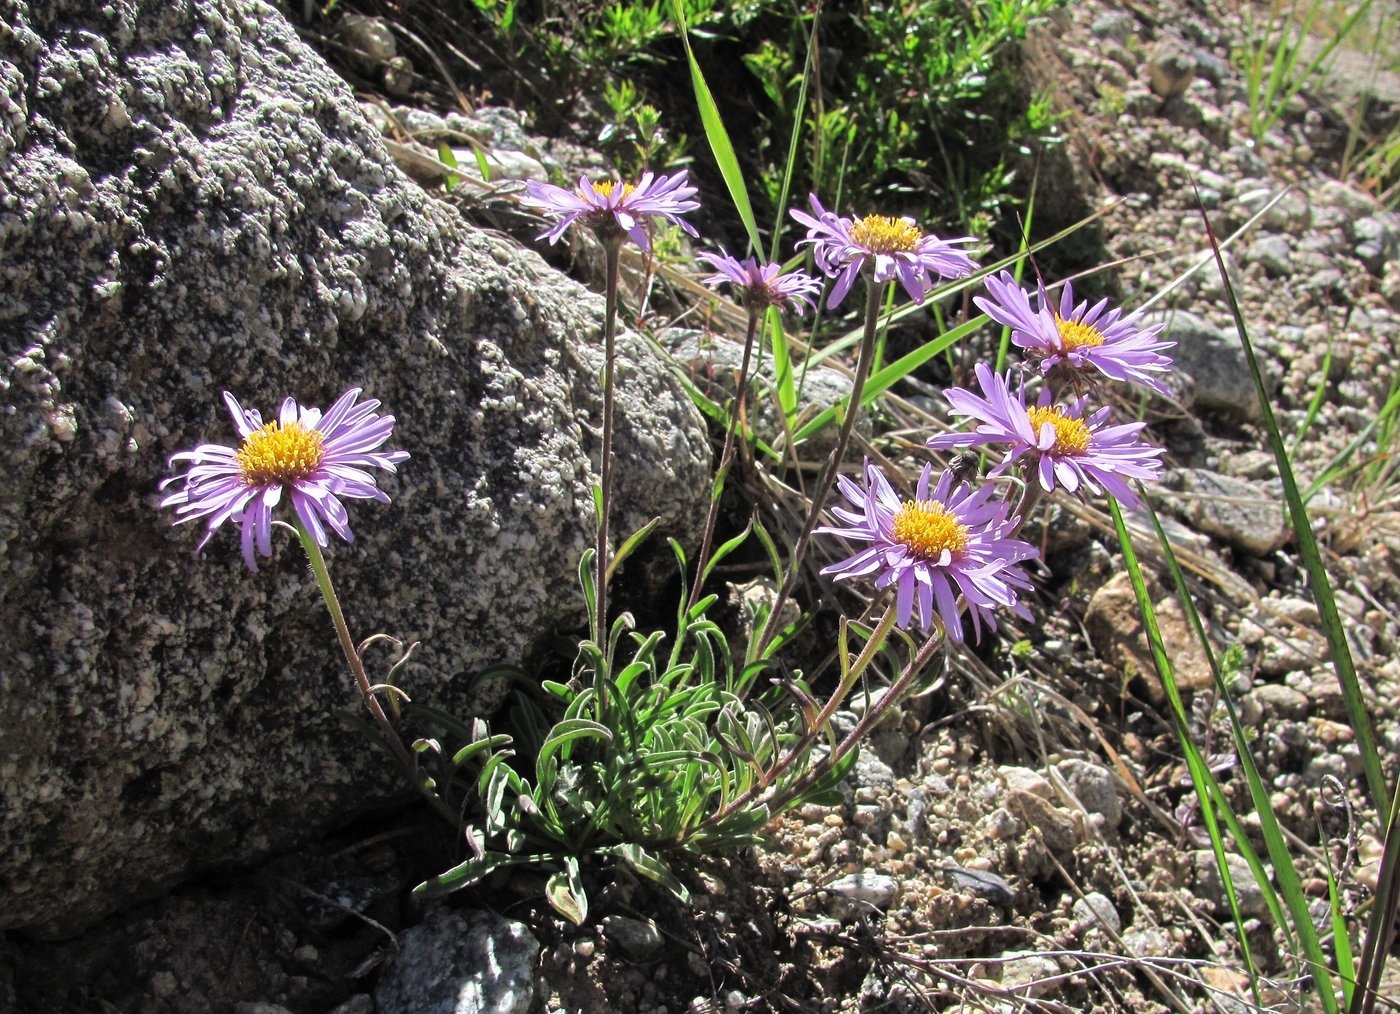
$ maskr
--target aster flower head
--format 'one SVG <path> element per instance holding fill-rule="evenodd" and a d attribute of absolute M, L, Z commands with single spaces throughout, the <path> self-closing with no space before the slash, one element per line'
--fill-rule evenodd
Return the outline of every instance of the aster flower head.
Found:
<path fill-rule="evenodd" d="M 558 217 L 558 221 L 538 237 L 556 243 L 575 221 L 592 228 L 604 241 L 630 237 L 644 252 L 651 249 L 646 226 L 649 219 L 660 218 L 677 225 L 693 237 L 697 234 L 695 228 L 679 216 L 699 208 L 696 188 L 688 184 L 688 171 L 684 169 L 673 175 L 656 176 L 646 171 L 636 183 L 581 178 L 574 190 L 530 180 L 524 204 Z"/>
<path fill-rule="evenodd" d="M 866 460 L 864 487 L 843 474 L 837 484 L 851 507 L 835 506 L 831 512 L 843 524 L 815 530 L 869 544 L 854 555 L 821 571 L 839 580 L 874 576 L 876 587 L 896 589 L 896 623 L 906 629 L 917 611 L 920 627 L 929 632 L 936 616 L 951 640 L 963 642 L 960 609 L 964 604 L 973 623 L 974 637 L 980 640 L 982 624 L 995 629 L 995 609 L 1008 608 L 1027 619 L 1031 615 L 1019 601 L 1019 593 L 1032 587 L 1020 564 L 1039 555 L 1033 546 L 1010 535 L 1014 522 L 1007 518 L 1008 504 L 994 498 L 995 487 L 988 482 L 975 490 L 946 470 L 931 489 L 932 465 L 925 465 L 912 500 L 901 500 L 881 470 Z"/>
<path fill-rule="evenodd" d="M 1087 399 L 1082 397 L 1066 405 L 1053 405 L 1049 388 L 1043 390 L 1035 406 L 1027 407 L 1023 388 L 1012 392 L 1008 374 L 996 374 L 985 364 L 977 364 L 976 373 L 983 396 L 957 387 L 944 392 L 954 414 L 978 420 L 980 424 L 973 433 L 955 433 L 935 437 L 926 442 L 931 449 L 946 449 L 1005 444 L 1007 457 L 991 471 L 999 475 L 1023 457 L 1032 465 L 1041 488 L 1050 493 L 1058 486 L 1072 493 L 1106 491 L 1131 509 L 1141 502 L 1127 480 L 1159 478 L 1163 449 L 1148 445 L 1138 437 L 1146 422 L 1108 425 L 1109 408 L 1105 406 L 1085 415 Z"/>
<path fill-rule="evenodd" d="M 1165 324 L 1139 326 L 1139 313 L 1124 317 L 1122 307 L 1109 308 L 1106 298 L 1091 306 L 1085 300 L 1075 304 L 1072 285 L 1066 281 L 1056 307 L 1042 285 L 1037 294 L 1037 307 L 1033 309 L 1028 292 L 1016 285 L 1012 275 L 1004 271 L 995 278 L 986 278 L 986 288 L 993 298 L 975 297 L 973 302 L 995 321 L 1012 329 L 1012 339 L 1045 374 L 1081 375 L 1094 372 L 1113 380 L 1140 384 L 1166 396 L 1171 393 L 1159 375 L 1172 369 L 1172 359 L 1160 353 L 1176 343 L 1157 339 Z"/>
<path fill-rule="evenodd" d="M 241 527 L 243 559 L 251 570 L 257 571 L 255 553 L 271 557 L 272 512 L 285 495 L 305 530 L 324 548 L 328 543 L 327 527 L 349 543 L 353 538 L 342 499 L 389 500 L 366 469 L 379 467 L 392 472 L 409 457 L 408 452 L 376 450 L 391 436 L 395 417 L 378 415 L 379 400 L 356 401 L 362 389 L 352 388 L 344 393 L 323 415 L 319 408 L 300 406 L 290 397 L 283 402 L 277 420 L 264 424 L 258 411 L 244 409 L 228 391 L 222 395 L 242 442 L 237 448 L 211 443 L 172 455 L 169 463 L 190 462 L 187 471 L 162 481 L 162 489 L 178 483 L 178 489 L 162 499 L 159 506 L 175 508 L 177 524 L 203 519 L 207 530 L 200 549 L 226 521 Z"/>
<path fill-rule="evenodd" d="M 821 283 L 815 278 L 801 271 L 782 272 L 779 263 L 761 264 L 753 256 L 740 261 L 722 251 L 718 255 L 702 254 L 698 259 L 709 263 L 718 273 L 703 279 L 704 284 L 712 288 L 728 283 L 739 301 L 758 311 L 770 306 L 782 308 L 795 308 L 800 312 L 814 308 L 814 299 L 820 293 Z"/>
<path fill-rule="evenodd" d="M 809 230 L 807 237 L 799 243 L 811 243 L 815 261 L 825 274 L 837 278 L 827 303 L 833 308 L 843 300 L 858 276 L 869 264 L 876 284 L 898 279 L 914 301 L 921 303 L 933 285 L 933 277 L 954 278 L 966 276 L 977 269 L 977 265 L 957 244 L 975 242 L 972 237 L 945 240 L 923 232 L 910 217 L 897 218 L 872 214 L 859 219 L 843 218 L 825 210 L 813 193 L 809 198 L 813 215 L 792 208 L 790 215 Z"/>

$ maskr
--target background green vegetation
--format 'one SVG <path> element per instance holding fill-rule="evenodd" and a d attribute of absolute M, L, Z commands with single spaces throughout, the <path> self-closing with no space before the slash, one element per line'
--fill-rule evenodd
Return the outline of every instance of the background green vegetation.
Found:
<path fill-rule="evenodd" d="M 783 223 L 783 208 L 815 191 L 832 210 L 905 214 L 941 229 L 985 236 L 999 230 L 1010 247 L 1020 238 L 1013 213 L 1017 165 L 1028 165 L 1035 147 L 1055 137 L 1049 102 L 1028 93 L 1017 67 L 1014 41 L 1061 0 L 878 2 L 797 3 L 792 0 L 683 0 L 683 10 L 696 56 L 739 157 L 759 223 Z M 457 0 L 440 5 L 445 16 L 459 16 L 473 60 L 515 82 L 515 93 L 495 97 L 530 110 L 546 129 L 561 128 L 603 149 L 624 176 L 646 168 L 667 169 L 693 160 L 692 172 L 705 191 L 719 183 L 710 155 L 678 128 L 697 119 L 686 59 L 668 1 L 609 5 L 578 1 L 550 4 L 505 0 Z M 715 222 L 732 251 L 743 248 L 738 222 Z M 606 95 L 606 104 L 589 103 L 589 95 Z"/>

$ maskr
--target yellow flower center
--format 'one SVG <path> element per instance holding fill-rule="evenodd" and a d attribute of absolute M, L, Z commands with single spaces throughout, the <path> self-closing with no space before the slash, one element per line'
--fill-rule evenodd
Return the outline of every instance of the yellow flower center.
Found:
<path fill-rule="evenodd" d="M 1081 455 L 1086 454 L 1092 440 L 1091 430 L 1082 420 L 1066 416 L 1058 409 L 1047 407 L 1032 407 L 1027 410 L 1032 429 L 1038 435 L 1044 424 L 1049 423 L 1055 428 L 1056 440 L 1051 452 L 1060 455 Z"/>
<path fill-rule="evenodd" d="M 1064 351 L 1073 352 L 1083 348 L 1091 348 L 1101 346 L 1106 340 L 1102 332 L 1094 326 L 1077 321 L 1065 320 L 1056 315 L 1055 320 Z"/>
<path fill-rule="evenodd" d="M 905 501 L 893 522 L 894 539 L 902 544 L 916 556 L 923 559 L 937 559 L 946 551 L 956 554 L 966 549 L 969 542 L 969 529 L 959 522 L 958 517 L 937 500 Z"/>
<path fill-rule="evenodd" d="M 284 426 L 275 420 L 248 435 L 234 457 L 248 486 L 267 486 L 290 483 L 308 476 L 319 466 L 325 454 L 323 436 L 318 430 L 304 428 L 299 422 L 293 421 Z"/>
<path fill-rule="evenodd" d="M 630 183 L 621 183 L 611 180 L 598 180 L 592 182 L 593 189 L 601 198 L 608 199 L 619 185 L 622 189 L 622 199 L 625 199 L 633 193 L 635 189 L 634 185 Z M 586 199 L 586 195 L 580 192 L 580 196 Z"/>
<path fill-rule="evenodd" d="M 876 215 L 869 215 L 854 222 L 851 229 L 851 237 L 855 243 L 877 254 L 915 251 L 923 235 L 920 229 L 908 219 Z"/>

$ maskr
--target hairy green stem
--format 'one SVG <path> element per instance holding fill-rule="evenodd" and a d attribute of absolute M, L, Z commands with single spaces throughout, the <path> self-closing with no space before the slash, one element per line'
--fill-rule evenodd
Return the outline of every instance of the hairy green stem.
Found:
<path fill-rule="evenodd" d="M 747 328 L 736 393 L 727 428 L 725 440 L 712 494 L 697 562 L 695 578 L 687 603 L 687 614 L 699 600 L 705 576 L 705 570 L 714 535 L 723 484 L 733 457 L 736 431 L 744 414 L 749 377 L 751 355 L 762 310 L 758 305 L 750 305 Z"/>
<path fill-rule="evenodd" d="M 1029 519 L 1030 514 L 1038 504 L 1042 497 L 1044 492 L 1034 474 L 1028 474 L 1024 478 L 1022 494 L 1019 502 L 1014 509 L 1012 517 L 1016 520 L 1014 526 L 1004 536 L 1008 538 L 1015 536 L 1022 529 Z M 1014 486 L 1007 493 L 1008 502 L 1013 494 Z M 1035 470 L 1033 466 L 1026 471 L 1033 473 Z"/>
<path fill-rule="evenodd" d="M 615 343 L 621 244 L 622 237 L 606 237 L 603 241 L 606 257 L 606 302 L 604 336 L 604 353 L 602 442 L 595 565 L 596 627 L 593 638 L 607 653 L 607 581 L 609 558 L 608 532 L 612 476 L 612 448 L 613 442 Z"/>
<path fill-rule="evenodd" d="M 374 694 L 360 655 L 356 650 L 334 588 L 320 547 L 298 519 L 293 526 L 306 553 L 342 648 L 366 707 L 380 728 L 390 748 L 414 785 L 418 786 L 417 765 Z"/>
<path fill-rule="evenodd" d="M 823 469 L 801 532 L 795 544 L 783 584 L 759 634 L 756 657 L 761 659 L 777 633 L 781 610 L 794 591 L 806 550 L 836 479 L 857 417 L 860 413 L 863 390 L 870 368 L 876 343 L 882 286 L 875 284 L 872 267 L 863 271 L 867 289 L 867 299 L 864 330 L 851 392 L 844 418 L 835 444 Z"/>

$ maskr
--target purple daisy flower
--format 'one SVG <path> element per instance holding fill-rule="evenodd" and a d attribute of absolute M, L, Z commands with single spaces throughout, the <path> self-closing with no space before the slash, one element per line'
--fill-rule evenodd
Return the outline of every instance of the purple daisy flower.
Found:
<path fill-rule="evenodd" d="M 576 189 L 571 190 L 551 184 L 531 181 L 527 184 L 527 196 L 523 203 L 561 218 L 552 227 L 538 237 L 556 243 L 572 224 L 580 221 L 608 240 L 628 236 L 644 251 L 650 251 L 650 242 L 645 225 L 649 218 L 662 218 L 680 227 L 693 237 L 697 230 L 678 216 L 699 208 L 700 203 L 693 199 L 698 190 L 688 184 L 688 171 L 684 169 L 671 176 L 656 176 L 651 172 L 645 172 L 636 184 L 605 180 L 594 181 L 582 176 Z"/>
<path fill-rule="evenodd" d="M 872 264 L 874 281 L 881 284 L 897 278 L 915 301 L 921 303 L 933 284 L 931 277 L 954 278 L 966 276 L 977 269 L 977 264 L 955 244 L 974 242 L 972 237 L 947 240 L 923 233 L 912 219 L 870 215 L 857 220 L 841 217 L 824 209 L 814 194 L 808 197 L 815 217 L 796 209 L 789 211 L 793 218 L 808 228 L 808 236 L 799 243 L 812 243 L 815 262 L 824 273 L 837 278 L 827 304 L 834 308 L 843 300 L 865 265 Z"/>
<path fill-rule="evenodd" d="M 953 433 L 928 439 L 929 448 L 944 449 L 1000 444 L 1010 445 L 1006 457 L 990 474 L 999 474 L 1009 469 L 1016 460 L 1026 456 L 1036 469 L 1040 486 L 1048 493 L 1058 485 L 1074 494 L 1086 489 L 1095 494 L 1106 490 L 1127 507 L 1137 507 L 1140 501 L 1126 480 L 1159 478 L 1162 465 L 1158 458 L 1164 451 L 1146 444 L 1137 436 L 1147 423 L 1139 422 L 1108 426 L 1109 407 L 1105 406 L 1085 417 L 1086 397 L 1065 405 L 1052 405 L 1050 390 L 1043 390 L 1035 407 L 1026 407 L 1023 390 L 1012 393 L 1008 375 L 995 374 L 985 363 L 975 368 L 984 397 L 958 387 L 944 392 L 955 414 L 981 421 L 974 433 Z"/>
<path fill-rule="evenodd" d="M 323 416 L 318 408 L 299 407 L 292 397 L 283 401 L 278 420 L 264 424 L 258 411 L 244 409 L 228 391 L 222 395 L 242 442 L 238 448 L 209 443 L 171 456 L 170 465 L 180 461 L 193 462 L 185 473 L 165 479 L 160 488 L 181 482 L 183 486 L 160 501 L 161 507 L 174 507 L 178 523 L 206 518 L 207 531 L 199 550 L 227 520 L 241 526 L 243 559 L 256 572 L 255 551 L 270 558 L 272 511 L 286 493 L 305 530 L 324 548 L 328 543 L 326 527 L 348 542 L 353 540 L 342 498 L 390 501 L 365 469 L 375 467 L 396 471 L 396 464 L 409 458 L 405 451 L 381 452 L 376 450 L 390 437 L 395 417 L 377 415 L 378 399 L 357 403 L 361 388 L 352 388 L 341 396 Z"/>
<path fill-rule="evenodd" d="M 995 608 L 1005 607 L 1028 619 L 1030 615 L 1017 596 L 1033 586 L 1019 564 L 1038 555 L 1034 546 L 1009 536 L 1014 522 L 1007 518 L 1008 504 L 993 498 L 996 487 L 988 482 L 975 491 L 946 470 L 930 491 L 932 465 L 926 465 L 916 487 L 915 499 L 901 501 L 882 472 L 866 460 L 867 485 L 863 487 L 845 475 L 838 476 L 838 487 L 854 509 L 836 505 L 831 511 L 845 527 L 821 527 L 817 531 L 871 544 L 853 556 L 821 571 L 838 579 L 874 576 L 876 588 L 896 588 L 896 623 L 907 629 L 917 604 L 920 627 L 930 631 L 936 614 L 951 641 L 963 642 L 959 597 L 972 619 L 975 638 L 980 640 L 982 624 L 995 629 Z"/>
<path fill-rule="evenodd" d="M 767 307 L 794 308 L 800 312 L 814 308 L 814 298 L 820 293 L 821 281 L 803 272 L 793 271 L 782 273 L 779 263 L 761 264 L 753 257 L 740 261 L 722 251 L 719 255 L 707 254 L 701 255 L 698 259 L 708 263 L 719 272 L 702 280 L 711 289 L 729 283 L 739 301 L 752 308 L 761 310 Z"/>
<path fill-rule="evenodd" d="M 1123 318 L 1121 308 L 1108 309 L 1108 300 L 1102 300 L 1090 307 L 1085 301 L 1075 305 L 1071 283 L 1064 283 L 1057 310 L 1042 285 L 1038 292 L 1038 308 L 1033 310 L 1028 293 L 1014 283 L 1013 275 L 1003 271 L 997 278 L 987 278 L 985 284 L 994 299 L 975 297 L 973 302 L 992 319 L 1012 329 L 1012 339 L 1047 374 L 1058 369 L 1077 374 L 1091 369 L 1113 380 L 1140 384 L 1166 396 L 1171 391 L 1157 375 L 1172 369 L 1172 360 L 1160 352 L 1176 344 L 1156 338 L 1166 323 L 1138 327 L 1139 313 Z"/>

